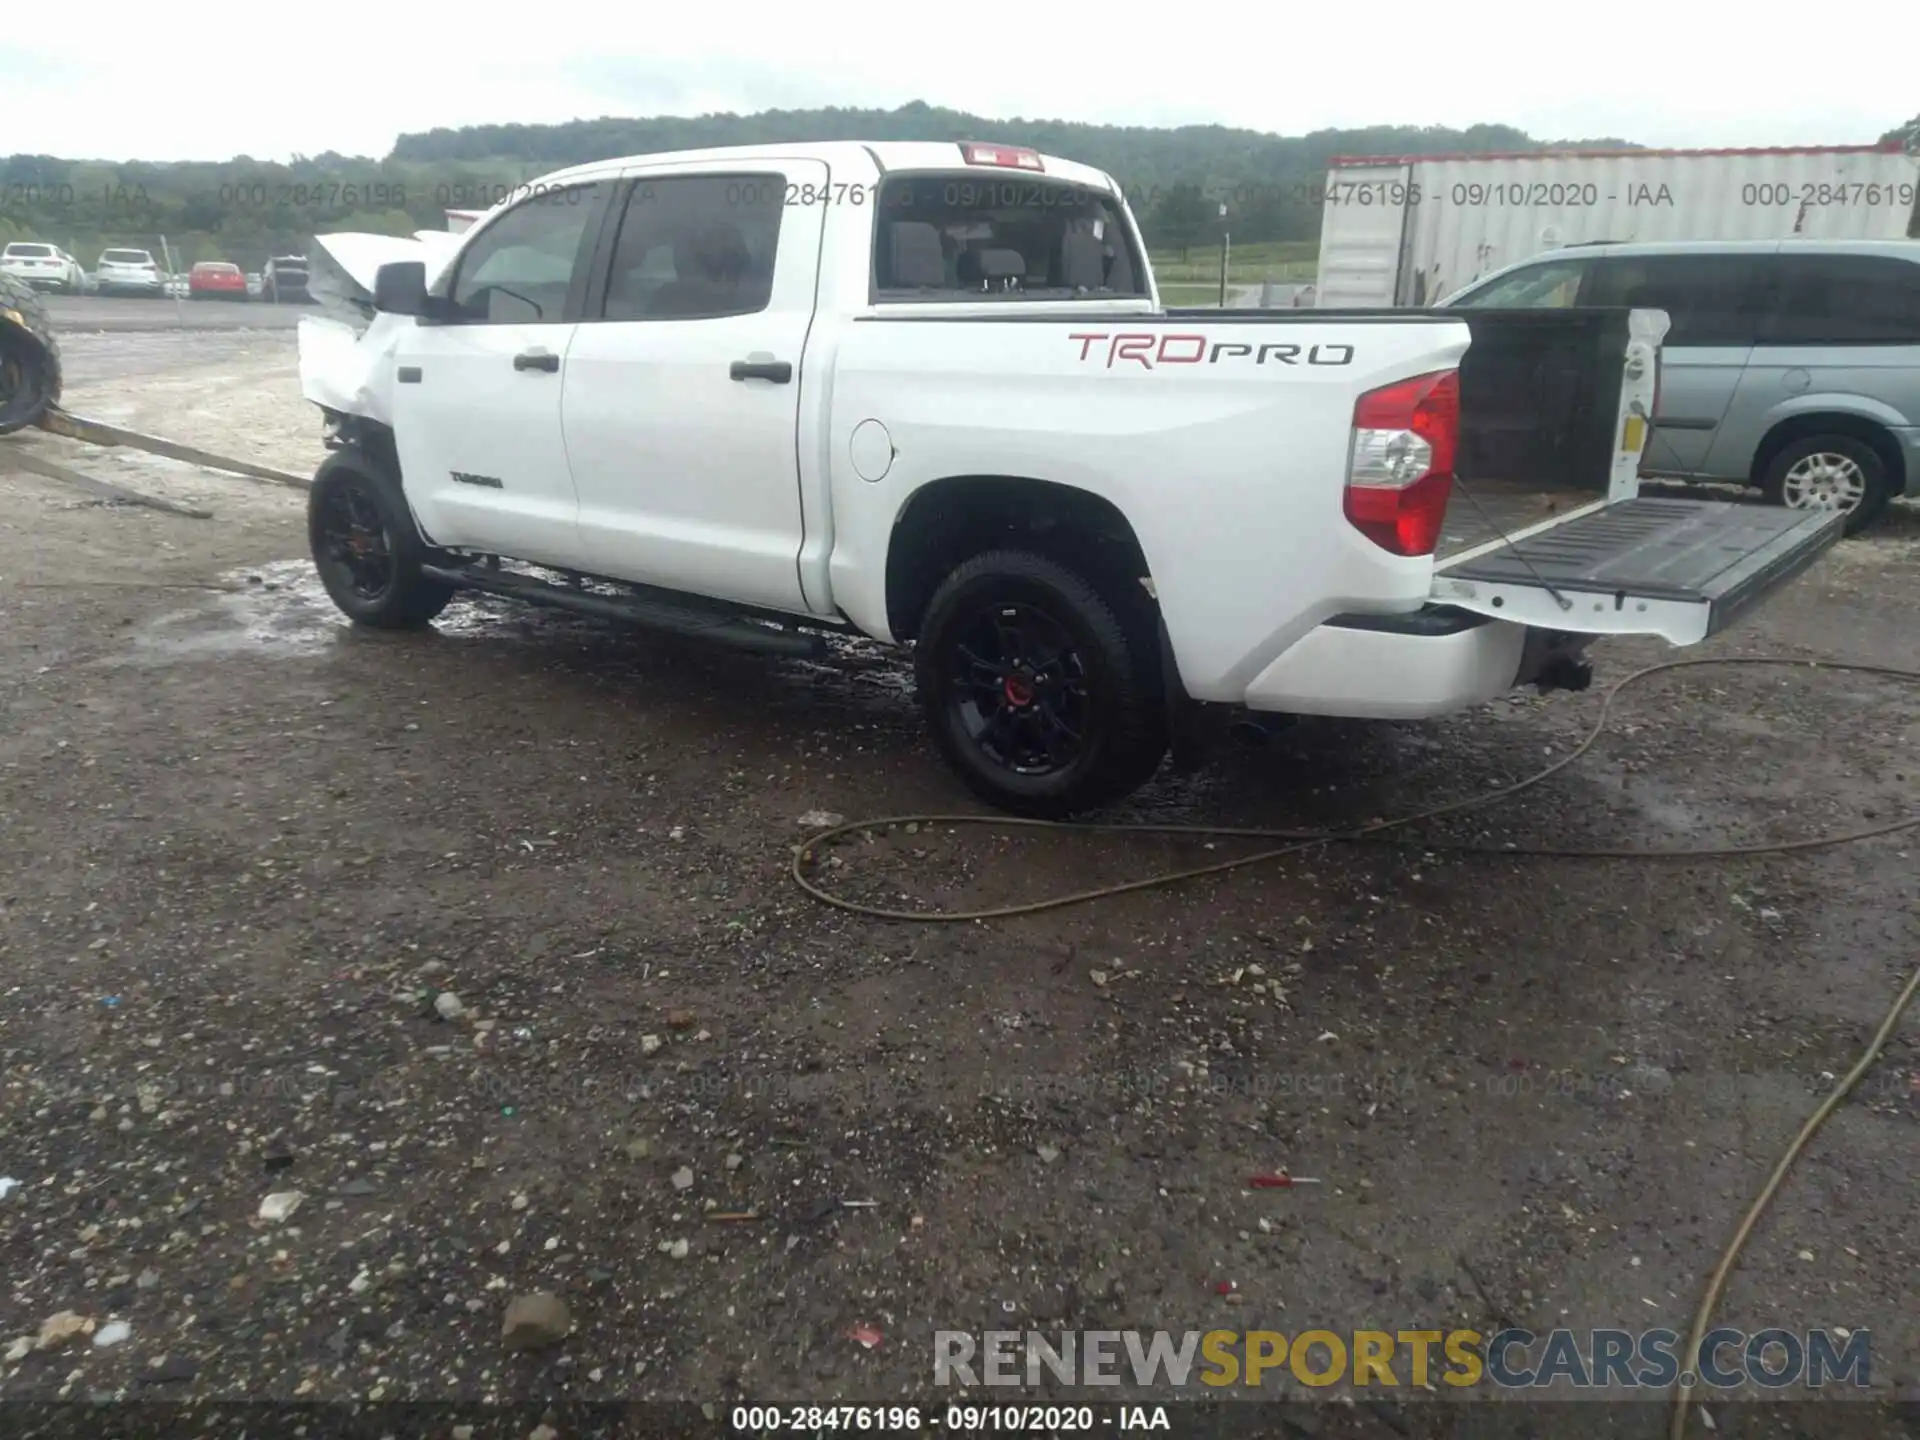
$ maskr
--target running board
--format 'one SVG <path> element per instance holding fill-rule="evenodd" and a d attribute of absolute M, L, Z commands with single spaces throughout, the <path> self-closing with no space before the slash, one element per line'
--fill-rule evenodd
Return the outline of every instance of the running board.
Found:
<path fill-rule="evenodd" d="M 423 565 L 422 574 L 461 588 L 683 635 L 739 649 L 788 658 L 815 659 L 827 653 L 824 637 L 669 603 L 635 597 L 602 595 L 552 584 L 509 571 L 484 568 Z"/>
<path fill-rule="evenodd" d="M 1722 631 L 1801 572 L 1843 536 L 1846 517 L 1841 512 L 1793 510 L 1777 506 L 1640 497 L 1575 515 L 1502 545 L 1475 550 L 1437 568 L 1431 599 L 1483 615 L 1543 629 L 1598 635 L 1655 634 L 1684 647 Z"/>

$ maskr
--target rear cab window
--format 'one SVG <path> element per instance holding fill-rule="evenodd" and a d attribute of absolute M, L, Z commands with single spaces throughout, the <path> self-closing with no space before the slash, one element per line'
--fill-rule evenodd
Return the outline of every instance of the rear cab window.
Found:
<path fill-rule="evenodd" d="M 976 169 L 968 172 L 900 174 L 883 179 L 876 198 L 872 296 L 878 304 L 1146 298 L 1147 270 L 1113 195 L 1091 187 L 1027 175 L 992 174 Z"/>
<path fill-rule="evenodd" d="M 155 263 L 149 253 L 144 251 L 121 249 L 110 249 L 103 252 L 102 263 L 129 265 L 151 265 Z"/>

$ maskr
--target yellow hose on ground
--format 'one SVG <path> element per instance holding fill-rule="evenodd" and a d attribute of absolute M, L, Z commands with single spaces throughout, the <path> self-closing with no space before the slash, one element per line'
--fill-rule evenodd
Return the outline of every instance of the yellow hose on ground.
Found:
<path fill-rule="evenodd" d="M 1343 832 L 1160 824 L 1082 824 L 974 814 L 918 814 L 850 822 L 823 831 L 795 850 L 791 874 L 803 891 L 827 905 L 870 917 L 922 923 L 974 922 L 1036 913 L 1226 873 L 1333 843 L 1413 844 L 1427 850 L 1532 858 L 1694 860 L 1788 853 L 1841 846 L 1920 827 L 1920 811 L 1864 829 L 1789 841 L 1657 850 L 1619 847 L 1512 846 L 1404 840 L 1386 834 L 1424 821 L 1488 806 L 1540 784 L 1584 755 L 1606 730 L 1615 699 L 1628 688 L 1656 674 L 1704 666 L 1781 667 L 1862 674 L 1920 683 L 1920 671 L 1873 665 L 1776 657 L 1715 657 L 1663 662 L 1629 673 L 1607 691 L 1593 726 L 1569 755 L 1512 785 Z M 896 910 L 845 899 L 814 883 L 807 870 L 815 851 L 839 835 L 909 824 L 1062 830 L 1067 832 L 1277 840 L 1288 842 L 1247 856 L 1039 900 L 986 909 L 938 912 Z M 1731 1272 L 1752 1231 L 1806 1145 L 1872 1067 L 1920 987 L 1919 969 L 1899 993 L 1862 1057 L 1808 1119 L 1779 1160 L 1720 1257 L 1698 1309 L 1687 1344 L 1682 1375 L 1694 1375 L 1700 1347 Z M 1692 1387 L 1676 1383 L 1669 1440 L 1684 1440 Z"/>

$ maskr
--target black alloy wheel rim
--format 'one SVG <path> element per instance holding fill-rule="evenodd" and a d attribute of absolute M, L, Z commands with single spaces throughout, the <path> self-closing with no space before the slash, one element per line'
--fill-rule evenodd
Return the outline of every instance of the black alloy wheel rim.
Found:
<path fill-rule="evenodd" d="M 1063 773 L 1083 759 L 1092 737 L 1088 669 L 1067 627 L 1043 609 L 1029 604 L 996 604 L 976 611 L 958 630 L 949 653 L 950 709 L 959 728 L 992 763 L 1020 775 L 1037 778 Z"/>
<path fill-rule="evenodd" d="M 394 568 L 391 539 L 374 501 L 359 484 L 351 483 L 331 487 L 322 504 L 321 531 L 323 554 L 335 573 L 343 578 L 357 598 L 374 602 L 383 597 L 393 582 Z"/>

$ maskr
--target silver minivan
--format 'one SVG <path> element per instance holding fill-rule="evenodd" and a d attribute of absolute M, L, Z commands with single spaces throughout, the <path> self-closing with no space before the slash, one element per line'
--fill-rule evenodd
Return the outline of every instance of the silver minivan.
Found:
<path fill-rule="evenodd" d="M 1652 437 L 1643 459 L 1643 474 L 1748 483 L 1789 507 L 1847 509 L 1849 534 L 1871 525 L 1894 495 L 1920 494 L 1920 241 L 1777 241 L 1591 244 L 1566 247 L 1496 271 L 1440 302 L 1443 307 L 1627 306 L 1662 309 L 1669 315 Z"/>

